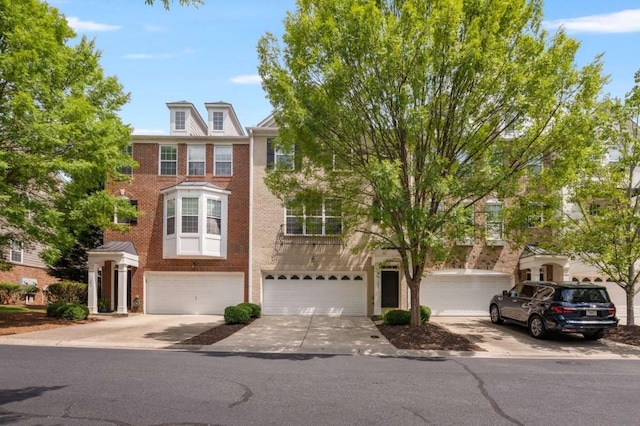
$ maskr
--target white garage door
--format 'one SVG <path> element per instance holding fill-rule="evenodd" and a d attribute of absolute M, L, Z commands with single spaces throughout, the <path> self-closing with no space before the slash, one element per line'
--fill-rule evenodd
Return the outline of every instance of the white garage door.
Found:
<path fill-rule="evenodd" d="M 223 314 L 226 306 L 235 305 L 244 301 L 244 275 L 240 273 L 156 273 L 145 273 L 145 313 L 150 314 Z"/>
<path fill-rule="evenodd" d="M 263 314 L 268 315 L 300 315 L 361 316 L 366 315 L 366 275 L 362 273 L 341 273 L 331 272 L 323 273 L 315 272 L 313 273 L 269 273 L 263 275 Z"/>
<path fill-rule="evenodd" d="M 493 295 L 503 293 L 501 291 L 510 289 L 510 275 L 505 273 L 486 274 L 487 271 L 479 271 L 475 273 L 467 271 L 438 271 L 422 280 L 420 292 L 420 304 L 430 307 L 434 316 L 479 316 L 488 315 L 489 303 Z"/>

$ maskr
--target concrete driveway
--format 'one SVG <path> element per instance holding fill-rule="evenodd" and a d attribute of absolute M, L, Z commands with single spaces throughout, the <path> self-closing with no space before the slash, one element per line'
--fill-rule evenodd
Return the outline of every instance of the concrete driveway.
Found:
<path fill-rule="evenodd" d="M 484 357 L 512 357 L 551 358 L 640 359 L 640 347 L 625 345 L 603 339 L 598 341 L 585 341 L 581 335 L 567 334 L 549 334 L 547 338 L 543 340 L 532 338 L 525 327 L 506 322 L 501 325 L 492 324 L 488 317 L 432 317 L 431 321 L 445 327 L 451 331 L 464 336 L 485 350 L 487 352 L 473 352 L 471 356 Z"/>
<path fill-rule="evenodd" d="M 28 333 L 5 336 L 0 336 L 0 344 L 76 347 L 109 348 L 149 349 L 160 349 L 175 348 L 178 343 L 203 332 L 218 324 L 223 323 L 223 317 L 216 315 L 152 315 L 132 314 L 127 317 L 99 316 L 99 321 L 87 324 L 82 324 Z"/>
<path fill-rule="evenodd" d="M 202 350 L 224 352 L 256 352 L 279 353 L 336 354 L 396 355 L 396 350 L 378 330 L 373 322 L 367 317 L 290 316 L 265 316 L 257 319 L 248 326 L 220 342 L 210 346 L 203 347 Z"/>

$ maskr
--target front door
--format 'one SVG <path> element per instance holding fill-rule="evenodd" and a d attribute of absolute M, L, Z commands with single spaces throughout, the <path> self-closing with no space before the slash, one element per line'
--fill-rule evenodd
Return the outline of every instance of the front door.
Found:
<path fill-rule="evenodd" d="M 383 270 L 381 273 L 381 308 L 399 308 L 399 271 L 395 270 Z"/>

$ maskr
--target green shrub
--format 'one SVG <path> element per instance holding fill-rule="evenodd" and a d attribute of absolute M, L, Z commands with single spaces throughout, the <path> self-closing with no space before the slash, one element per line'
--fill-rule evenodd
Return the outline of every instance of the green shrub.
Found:
<path fill-rule="evenodd" d="M 247 324 L 250 320 L 251 316 L 250 311 L 247 307 L 235 306 L 229 306 L 225 308 L 224 319 L 226 324 Z"/>
<path fill-rule="evenodd" d="M 57 313 L 58 309 L 67 304 L 66 302 L 56 302 L 48 305 L 46 311 L 46 316 L 49 317 L 57 317 Z"/>
<path fill-rule="evenodd" d="M 75 282 L 63 282 L 57 283 L 48 286 L 47 291 L 49 299 L 53 302 L 62 301 L 75 304 L 86 304 L 87 300 L 87 292 L 88 288 L 87 284 Z"/>
<path fill-rule="evenodd" d="M 0 304 L 5 304 L 14 303 L 19 298 L 21 290 L 23 286 L 11 283 L 5 282 L 0 282 Z"/>
<path fill-rule="evenodd" d="M 239 306 L 245 306 L 250 308 L 251 310 L 250 314 L 252 318 L 259 318 L 261 315 L 261 308 L 259 305 L 252 303 L 246 302 L 236 305 Z"/>
<path fill-rule="evenodd" d="M 59 318 L 75 321 L 81 321 L 86 319 L 88 315 L 88 310 L 85 306 L 74 304 L 65 304 L 62 308 L 58 310 L 59 314 L 60 314 Z"/>
<path fill-rule="evenodd" d="M 397 309 L 386 312 L 383 319 L 385 324 L 390 325 L 407 325 L 410 323 L 411 315 L 410 311 Z"/>
<path fill-rule="evenodd" d="M 423 324 L 429 321 L 431 314 L 431 310 L 429 307 L 422 305 L 420 306 L 421 318 L 421 323 Z"/>

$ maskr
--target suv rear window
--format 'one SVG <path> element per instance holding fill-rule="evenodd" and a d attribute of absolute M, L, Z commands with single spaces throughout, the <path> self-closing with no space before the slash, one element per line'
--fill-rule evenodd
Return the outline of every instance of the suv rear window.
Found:
<path fill-rule="evenodd" d="M 605 289 L 591 288 L 577 288 L 575 289 L 563 289 L 561 292 L 561 299 L 563 302 L 574 303 L 605 303 L 609 302 L 609 298 Z"/>

